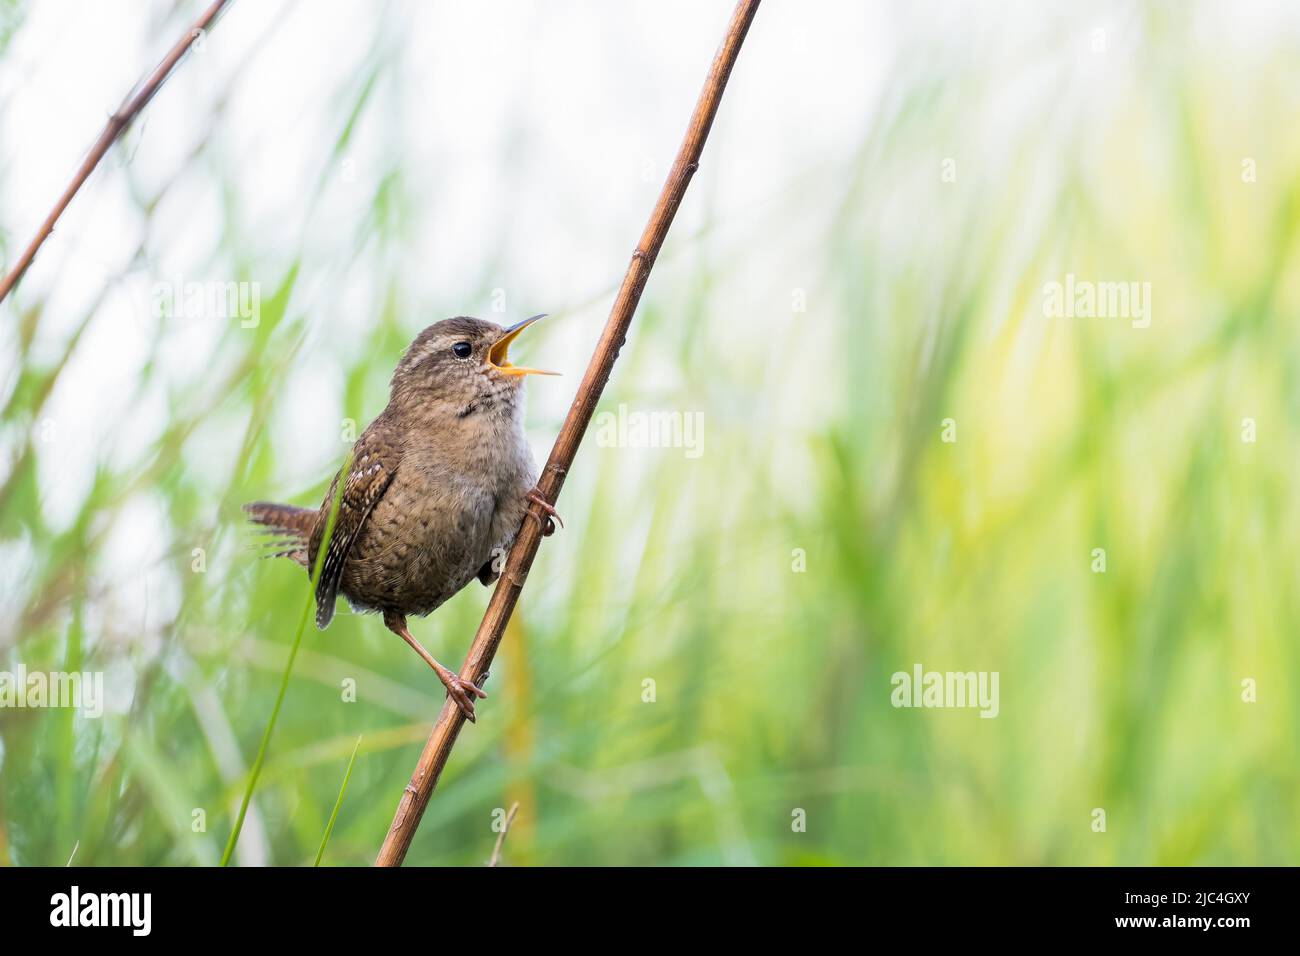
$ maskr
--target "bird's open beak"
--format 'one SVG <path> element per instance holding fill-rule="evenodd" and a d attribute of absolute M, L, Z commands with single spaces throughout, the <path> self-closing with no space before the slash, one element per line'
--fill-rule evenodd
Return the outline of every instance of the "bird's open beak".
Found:
<path fill-rule="evenodd" d="M 511 365 L 508 359 L 508 346 L 525 329 L 534 323 L 546 317 L 544 313 L 526 319 L 506 329 L 502 337 L 489 349 L 488 356 L 489 365 L 501 374 L 513 376 L 525 376 L 530 374 L 551 375 L 560 375 L 557 372 Z"/>

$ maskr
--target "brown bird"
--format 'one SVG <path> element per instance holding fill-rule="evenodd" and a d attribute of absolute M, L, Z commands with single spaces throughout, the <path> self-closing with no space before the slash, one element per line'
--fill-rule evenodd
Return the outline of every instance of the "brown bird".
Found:
<path fill-rule="evenodd" d="M 316 625 L 323 630 L 333 617 L 337 595 L 341 593 L 357 611 L 382 613 L 386 626 L 400 636 L 431 666 L 469 721 L 475 719 L 473 698 L 487 696 L 482 689 L 440 664 L 407 630 L 406 615 L 428 615 L 476 577 L 486 586 L 495 581 L 505 554 L 527 514 L 550 527 L 550 518 L 559 516 L 536 488 L 537 470 L 524 434 L 524 378 L 531 374 L 558 374 L 510 364 L 507 347 L 525 328 L 545 316 L 538 315 L 506 328 L 473 317 L 454 317 L 424 328 L 407 350 L 392 376 L 389 404 L 355 442 L 350 463 L 336 477 L 318 510 L 259 501 L 244 506 L 252 520 L 283 536 L 274 555 L 292 558 L 312 573 L 339 485 L 343 481 L 335 522 L 316 587 Z M 528 510 L 536 502 L 542 514 Z"/>

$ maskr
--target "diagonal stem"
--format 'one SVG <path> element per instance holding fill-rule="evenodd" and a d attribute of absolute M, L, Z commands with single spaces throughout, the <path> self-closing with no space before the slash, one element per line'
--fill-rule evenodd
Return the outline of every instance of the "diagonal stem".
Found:
<path fill-rule="evenodd" d="M 675 161 L 632 258 L 595 351 L 537 485 L 542 495 L 554 505 L 624 341 L 639 299 L 698 162 L 724 90 L 760 0 L 739 0 L 707 77 Z M 455 702 L 446 702 L 400 800 L 393 821 L 376 860 L 378 866 L 401 866 L 430 798 L 465 720 Z M 529 511 L 538 521 L 524 520 L 460 673 L 461 678 L 479 685 L 486 676 L 540 544 L 543 515 L 536 504 Z"/>
<path fill-rule="evenodd" d="M 44 242 L 52 233 L 58 220 L 112 145 L 122 134 L 150 101 L 197 38 L 210 27 L 230 0 L 215 0 L 176 43 L 162 62 L 129 93 L 121 105 L 111 116 L 70 183 L 16 263 L 0 282 L 0 304 L 4 301 L 29 268 Z"/>

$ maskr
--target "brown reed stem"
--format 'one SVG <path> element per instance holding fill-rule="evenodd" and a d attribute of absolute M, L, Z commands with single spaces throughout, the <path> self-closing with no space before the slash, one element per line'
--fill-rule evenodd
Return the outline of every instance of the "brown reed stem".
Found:
<path fill-rule="evenodd" d="M 207 30 L 230 0 L 215 0 L 178 41 L 160 64 L 137 84 L 111 116 L 71 181 L 25 250 L 0 283 L 0 304 L 5 300 L 33 262 L 40 248 L 53 231 L 58 220 L 110 148 L 151 100 L 199 35 Z"/>
<path fill-rule="evenodd" d="M 624 341 L 640 296 L 698 162 L 729 77 L 760 0 L 739 0 L 707 77 L 675 161 L 632 258 L 606 324 L 537 485 L 547 500 L 555 503 Z M 433 791 L 465 720 L 459 708 L 449 700 L 442 710 L 397 807 L 395 816 L 376 860 L 378 866 L 401 866 Z M 507 558 L 501 577 L 460 671 L 461 678 L 480 683 L 488 671 L 533 562 L 541 540 L 544 516 L 536 504 L 529 511 L 537 520 L 525 520 Z"/>
<path fill-rule="evenodd" d="M 491 868 L 497 867 L 500 862 L 505 839 L 519 809 L 520 805 L 517 801 L 512 804 L 504 821 L 503 827 L 497 838 L 492 855 L 487 864 Z"/>

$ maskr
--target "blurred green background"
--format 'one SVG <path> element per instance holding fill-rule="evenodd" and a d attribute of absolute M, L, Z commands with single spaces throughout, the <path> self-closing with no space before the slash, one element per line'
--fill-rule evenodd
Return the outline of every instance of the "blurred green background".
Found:
<path fill-rule="evenodd" d="M 544 543 L 479 711 L 460 739 L 407 862 L 480 866 L 491 855 L 499 809 L 520 803 L 503 864 L 1291 864 L 1300 850 L 1297 449 L 1300 395 L 1296 229 L 1300 196 L 1300 12 L 1281 3 L 873 4 L 770 0 L 759 12 L 694 183 L 654 273 L 601 409 L 702 415 L 702 450 L 584 446 L 558 505 L 567 527 Z M 549 449 L 684 127 L 731 3 L 237 3 L 93 177 L 0 317 L 0 669 L 104 671 L 108 712 L 0 709 L 0 864 L 213 864 L 221 857 L 307 593 L 301 568 L 257 558 L 238 506 L 256 498 L 315 505 L 356 431 L 383 408 L 393 364 L 419 328 L 454 313 L 505 321 L 551 312 L 518 355 L 567 377 L 530 382 L 529 432 L 540 461 Z M 444 695 L 425 665 L 374 618 L 341 613 L 326 632 L 308 630 L 235 859 L 241 865 L 311 863 L 358 735 L 362 740 L 325 863 L 370 864 Z M 198 14 L 199 3 L 0 3 L 0 259 L 13 261 L 121 96 Z M 892 673 L 925 669 L 1000 673 L 1000 714 L 891 706 Z M 1066 278 L 1151 283 L 1151 323 L 1045 315 L 1044 287 Z M 155 287 L 173 280 L 258 284 L 257 325 L 220 315 L 156 316 Z M 475 583 L 412 631 L 445 663 L 460 662 L 489 596 Z"/>

